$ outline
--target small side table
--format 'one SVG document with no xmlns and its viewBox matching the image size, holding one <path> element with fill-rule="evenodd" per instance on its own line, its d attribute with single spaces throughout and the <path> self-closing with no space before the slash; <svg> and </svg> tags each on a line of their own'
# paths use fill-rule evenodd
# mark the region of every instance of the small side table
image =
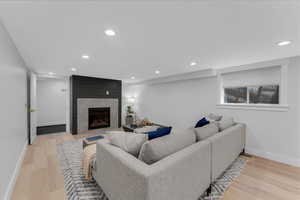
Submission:
<svg viewBox="0 0 300 200">
<path fill-rule="evenodd" d="M 123 125 L 122 127 L 125 132 L 134 132 L 134 129 L 138 128 L 138 126 L 128 125 Z"/>
<path fill-rule="evenodd" d="M 142 129 L 150 126 L 144 126 L 128 125 L 123 125 L 122 127 L 125 132 L 134 132 L 138 129 Z M 159 124 L 153 123 L 152 127 L 153 126 L 154 126 L 158 127 L 156 128 L 167 127 Z M 147 130 L 149 131 L 144 131 L 147 132 L 152 130 Z"/>
<path fill-rule="evenodd" d="M 100 135 L 97 136 L 87 137 L 83 139 L 83 150 L 86 146 L 97 143 L 97 141 L 105 138 L 104 136 Z"/>
</svg>

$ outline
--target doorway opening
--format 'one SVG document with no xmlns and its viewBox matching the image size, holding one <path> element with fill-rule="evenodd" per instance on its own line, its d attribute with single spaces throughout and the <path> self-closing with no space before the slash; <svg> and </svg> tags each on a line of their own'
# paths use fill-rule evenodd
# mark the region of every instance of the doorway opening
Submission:
<svg viewBox="0 0 300 200">
<path fill-rule="evenodd" d="M 67 92 L 67 81 L 65 78 L 49 77 L 37 77 L 36 86 L 36 97 L 32 97 L 36 99 L 36 109 L 32 111 L 36 112 L 36 135 L 41 135 L 55 133 L 61 133 L 66 132 L 67 126 L 67 105 L 68 107 L 67 100 L 68 95 Z"/>
</svg>

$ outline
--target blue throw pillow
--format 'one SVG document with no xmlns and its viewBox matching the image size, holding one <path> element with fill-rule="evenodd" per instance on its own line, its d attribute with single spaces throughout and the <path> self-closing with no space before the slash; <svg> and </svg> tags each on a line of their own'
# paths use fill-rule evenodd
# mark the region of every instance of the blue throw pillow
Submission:
<svg viewBox="0 0 300 200">
<path fill-rule="evenodd" d="M 197 122 L 197 125 L 196 123 L 195 128 L 201 127 L 206 125 L 210 123 L 205 117 L 203 118 Z"/>
<path fill-rule="evenodd" d="M 159 128 L 155 131 L 148 132 L 148 139 L 150 140 L 160 137 L 170 134 L 172 127 L 162 127 L 164 128 Z"/>
</svg>

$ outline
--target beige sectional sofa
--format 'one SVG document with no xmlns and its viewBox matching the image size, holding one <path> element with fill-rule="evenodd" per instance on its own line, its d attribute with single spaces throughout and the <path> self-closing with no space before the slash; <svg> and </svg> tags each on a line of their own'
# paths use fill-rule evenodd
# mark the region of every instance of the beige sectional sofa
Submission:
<svg viewBox="0 0 300 200">
<path fill-rule="evenodd" d="M 175 152 L 152 164 L 147 164 L 136 157 L 111 144 L 103 142 L 97 143 L 96 167 L 97 169 L 94 174 L 95 179 L 110 200 L 196 200 L 208 189 L 211 183 L 225 171 L 244 149 L 245 145 L 245 125 L 238 123 L 230 127 L 202 140 L 193 142 L 192 144 L 180 150 Z M 194 134 L 190 133 L 175 133 L 178 134 Z"/>
</svg>

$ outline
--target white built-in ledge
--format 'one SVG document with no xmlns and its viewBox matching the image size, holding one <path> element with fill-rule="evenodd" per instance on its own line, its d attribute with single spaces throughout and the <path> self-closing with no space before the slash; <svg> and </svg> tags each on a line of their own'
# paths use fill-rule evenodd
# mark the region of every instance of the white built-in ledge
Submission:
<svg viewBox="0 0 300 200">
<path fill-rule="evenodd" d="M 199 79 L 203 78 L 216 77 L 217 75 L 217 73 L 215 69 L 210 68 L 208 69 L 204 69 L 196 71 L 185 73 L 161 77 L 144 81 L 138 82 L 135 83 L 153 84 L 169 83 L 171 82 L 188 80 Z"/>
<path fill-rule="evenodd" d="M 280 105 L 262 104 L 235 104 L 227 103 L 223 103 L 221 104 L 217 104 L 217 108 L 220 109 L 231 109 L 246 110 L 250 110 L 267 111 L 284 112 L 285 112 L 289 110 L 289 105 Z"/>
</svg>

